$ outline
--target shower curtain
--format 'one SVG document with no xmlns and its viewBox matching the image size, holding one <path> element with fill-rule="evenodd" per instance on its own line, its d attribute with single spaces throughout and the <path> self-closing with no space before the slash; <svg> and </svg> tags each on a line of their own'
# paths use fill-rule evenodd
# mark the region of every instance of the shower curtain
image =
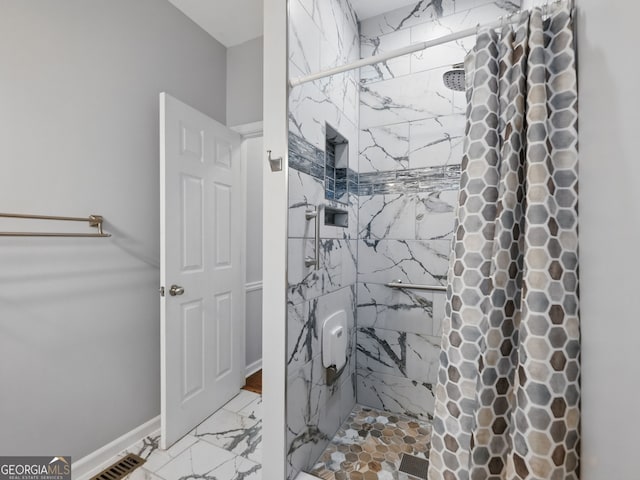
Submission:
<svg viewBox="0 0 640 480">
<path fill-rule="evenodd" d="M 499 34 L 492 30 L 478 33 L 475 50 L 465 60 L 468 103 L 466 133 L 457 219 L 450 269 L 430 457 L 429 480 L 506 479 L 579 479 L 580 342 L 578 308 L 578 259 L 577 86 L 571 12 L 565 4 L 560 6 L 545 20 L 538 8 L 524 15 L 514 28 L 507 26 Z"/>
</svg>

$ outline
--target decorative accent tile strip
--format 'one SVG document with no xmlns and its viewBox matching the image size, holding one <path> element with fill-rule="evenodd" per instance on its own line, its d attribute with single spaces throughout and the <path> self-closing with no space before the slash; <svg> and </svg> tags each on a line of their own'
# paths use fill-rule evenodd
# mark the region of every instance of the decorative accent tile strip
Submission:
<svg viewBox="0 0 640 480">
<path fill-rule="evenodd" d="M 289 167 L 312 176 L 320 180 L 324 181 L 325 170 L 324 165 L 324 151 L 323 151 L 292 132 L 289 132 L 288 145 L 289 143 L 289 152 L 288 159 Z"/>
<path fill-rule="evenodd" d="M 458 190 L 460 180 L 460 165 L 447 165 L 434 167 L 365 173 L 359 174 L 358 195 L 395 194 L 408 193 L 431 192 L 447 190 Z"/>
<path fill-rule="evenodd" d="M 447 190 L 457 190 L 459 186 L 461 169 L 459 164 L 442 166 L 374 172 L 358 174 L 349 168 L 347 175 L 349 179 L 349 192 L 359 195 L 394 194 L 409 193 L 432 192 Z M 296 134 L 289 132 L 289 167 L 325 182 L 325 155 L 323 151 Z"/>
</svg>

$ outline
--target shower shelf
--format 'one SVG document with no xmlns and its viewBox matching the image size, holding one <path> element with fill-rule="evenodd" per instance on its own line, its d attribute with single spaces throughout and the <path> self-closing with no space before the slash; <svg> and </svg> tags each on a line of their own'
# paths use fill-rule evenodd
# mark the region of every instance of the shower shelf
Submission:
<svg viewBox="0 0 640 480">
<path fill-rule="evenodd" d="M 343 209 L 336 208 L 329 206 L 324 206 L 324 224 L 328 226 L 332 226 L 346 228 L 348 227 L 348 211 Z"/>
</svg>

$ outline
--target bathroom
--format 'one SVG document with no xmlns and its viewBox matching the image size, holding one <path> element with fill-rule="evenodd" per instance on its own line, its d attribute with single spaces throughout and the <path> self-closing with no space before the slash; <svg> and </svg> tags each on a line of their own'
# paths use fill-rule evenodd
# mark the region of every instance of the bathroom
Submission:
<svg viewBox="0 0 640 480">
<path fill-rule="evenodd" d="M 263 121 L 264 142 L 252 157 L 254 169 L 262 169 L 263 257 L 246 261 L 262 265 L 246 283 L 262 292 L 264 333 L 261 355 L 264 382 L 261 478 L 290 478 L 312 470 L 356 404 L 426 422 L 433 420 L 441 338 L 446 309 L 446 289 L 465 133 L 466 93 L 447 89 L 441 79 L 474 46 L 475 36 L 288 88 L 288 82 L 330 68 L 493 21 L 546 2 L 383 2 L 264 1 L 264 36 L 251 52 L 218 45 L 182 20 L 182 48 L 192 44 L 191 59 L 161 67 L 166 54 L 179 58 L 174 38 L 163 39 L 164 13 L 144 28 L 155 28 L 154 36 L 136 36 L 148 7 L 95 10 L 73 33 L 93 39 L 89 25 L 117 25 L 120 38 L 108 35 L 109 43 L 73 43 L 54 26 L 92 11 L 70 1 L 39 23 L 9 0 L 1 6 L 23 33 L 6 28 L 5 57 L 16 76 L 6 103 L 13 115 L 4 117 L 3 211 L 33 213 L 104 213 L 108 243 L 78 241 L 44 244 L 38 239 L 3 240 L 2 382 L 9 387 L 0 398 L 5 454 L 35 454 L 25 446 L 30 440 L 39 454 L 65 448 L 76 460 L 155 417 L 160 410 L 159 384 L 157 95 L 149 92 L 167 91 L 229 126 Z M 620 378 L 637 378 L 638 367 L 630 361 L 637 329 L 631 312 L 633 257 L 625 254 L 640 239 L 626 211 L 637 209 L 632 181 L 640 173 L 632 157 L 632 88 L 617 75 L 620 65 L 630 65 L 621 45 L 633 45 L 631 15 L 593 0 L 575 1 L 580 118 L 581 441 L 581 478 L 633 478 L 634 422 L 628 418 L 638 386 Z M 338 328 L 326 328 L 344 341 L 333 358 L 322 346 L 323 321 L 337 313 Z M 77 68 L 70 63 L 93 55 L 105 60 L 101 68 Z M 29 53 L 38 42 L 40 57 L 16 55 L 10 44 L 21 45 Z M 259 113 L 242 117 L 247 102 L 263 103 Z M 206 62 L 211 49 L 218 65 L 226 62 L 226 76 Z M 148 44 L 125 57 L 122 49 L 142 41 Z M 327 149 L 335 151 L 334 165 L 325 166 Z M 425 285 L 433 290 L 408 289 L 401 284 Z M 50 38 L 50 51 L 35 39 Z M 256 78 L 264 57 L 264 81 Z M 188 76 L 200 59 L 202 70 Z M 38 396 L 33 382 L 46 389 Z"/>
</svg>

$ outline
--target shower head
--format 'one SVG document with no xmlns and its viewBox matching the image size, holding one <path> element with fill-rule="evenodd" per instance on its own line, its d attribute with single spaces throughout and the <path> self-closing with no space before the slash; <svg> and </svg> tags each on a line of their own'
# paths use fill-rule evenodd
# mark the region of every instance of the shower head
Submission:
<svg viewBox="0 0 640 480">
<path fill-rule="evenodd" d="M 443 81 L 445 86 L 450 89 L 456 91 L 465 91 L 465 72 L 463 68 L 464 64 L 456 64 L 452 66 L 453 69 L 448 71 L 443 74 Z"/>
</svg>

